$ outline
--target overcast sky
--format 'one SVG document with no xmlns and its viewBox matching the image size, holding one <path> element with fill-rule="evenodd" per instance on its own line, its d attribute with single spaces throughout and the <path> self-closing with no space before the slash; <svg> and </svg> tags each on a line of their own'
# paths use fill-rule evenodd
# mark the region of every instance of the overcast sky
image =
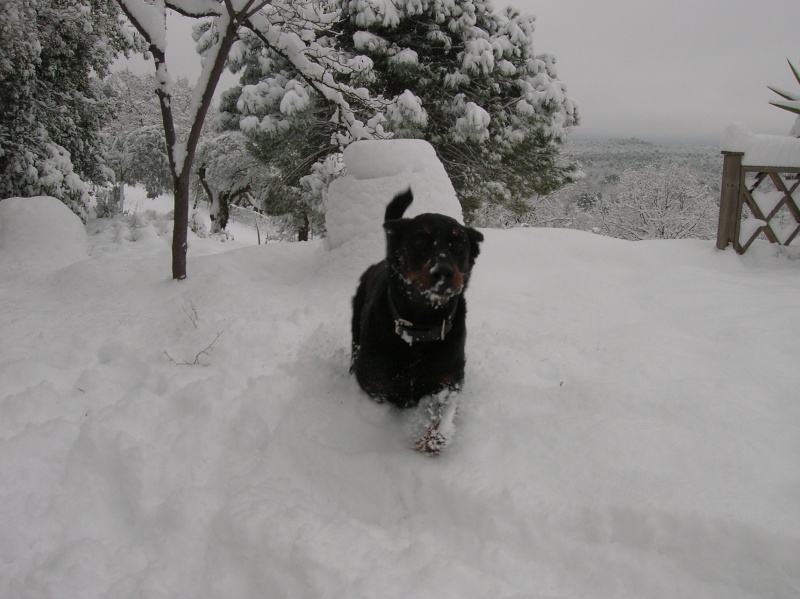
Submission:
<svg viewBox="0 0 800 599">
<path fill-rule="evenodd" d="M 569 94 L 579 102 L 582 124 L 572 131 L 572 138 L 631 137 L 660 142 L 702 142 L 716 145 L 725 127 L 732 122 L 742 122 L 755 133 L 787 134 L 794 121 L 794 116 L 767 103 L 778 96 L 766 88 L 767 84 L 800 94 L 800 85 L 795 81 L 786 60 L 800 67 L 800 0 L 514 0 L 507 2 L 495 1 L 497 9 L 509 3 L 536 16 L 535 52 L 555 55 L 560 78 L 567 84 Z M 171 21 L 169 62 L 171 73 L 196 79 L 200 63 L 194 51 L 189 29 Z M 228 74 L 220 87 L 229 87 L 236 81 Z"/>
<path fill-rule="evenodd" d="M 765 86 L 770 85 L 800 94 L 800 85 L 794 79 L 786 59 L 800 67 L 800 0 L 515 0 L 497 3 L 498 7 L 510 4 L 537 17 L 534 39 L 537 53 L 550 53 L 556 57 L 559 76 L 567 85 L 568 93 L 580 103 L 582 124 L 574 130 L 572 137 L 636 137 L 652 141 L 702 141 L 717 144 L 724 128 L 732 122 L 742 122 L 755 133 L 786 134 L 794 122 L 794 115 L 767 104 L 769 100 L 779 98 Z"/>
</svg>

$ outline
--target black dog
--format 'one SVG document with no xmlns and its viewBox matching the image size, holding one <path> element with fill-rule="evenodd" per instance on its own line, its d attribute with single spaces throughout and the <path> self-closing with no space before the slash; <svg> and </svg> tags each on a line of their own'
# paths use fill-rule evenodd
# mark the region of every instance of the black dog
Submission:
<svg viewBox="0 0 800 599">
<path fill-rule="evenodd" d="M 466 326 L 466 305 L 464 294 L 484 235 L 475 229 L 463 226 L 449 216 L 427 213 L 411 219 L 401 217 L 414 199 L 409 190 L 396 196 L 386 208 L 384 228 L 387 238 L 387 258 L 368 268 L 362 276 L 353 301 L 351 369 L 363 390 L 380 401 L 388 401 L 401 408 L 415 408 L 424 397 L 435 398 L 425 434 L 417 443 L 417 449 L 435 454 L 447 443 L 447 434 L 441 425 L 450 393 L 459 390 L 464 379 Z"/>
</svg>

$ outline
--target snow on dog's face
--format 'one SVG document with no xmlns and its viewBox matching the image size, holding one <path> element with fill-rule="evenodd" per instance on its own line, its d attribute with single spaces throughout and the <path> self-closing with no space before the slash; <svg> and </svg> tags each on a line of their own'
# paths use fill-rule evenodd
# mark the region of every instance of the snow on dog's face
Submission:
<svg viewBox="0 0 800 599">
<path fill-rule="evenodd" d="M 387 261 L 393 277 L 412 301 L 433 306 L 442 306 L 464 291 L 467 285 L 471 269 L 479 252 L 479 245 L 484 236 L 477 230 L 463 226 L 450 217 L 438 214 L 423 214 L 411 219 L 402 218 L 384 223 L 387 234 Z"/>
</svg>

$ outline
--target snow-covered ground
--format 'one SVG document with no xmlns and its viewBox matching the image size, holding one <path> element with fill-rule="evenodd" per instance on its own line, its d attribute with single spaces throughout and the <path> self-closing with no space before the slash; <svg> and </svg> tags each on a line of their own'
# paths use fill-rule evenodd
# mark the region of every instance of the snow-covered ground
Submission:
<svg viewBox="0 0 800 599">
<path fill-rule="evenodd" d="M 0 597 L 15 599 L 382 598 L 786 598 L 800 596 L 800 268 L 797 254 L 758 244 L 744 256 L 716 250 L 712 241 L 626 242 L 566 229 L 489 230 L 468 291 L 468 364 L 456 439 L 443 455 L 431 459 L 409 450 L 402 415 L 365 397 L 348 373 L 350 299 L 362 268 L 380 258 L 380 243 L 355 239 L 329 250 L 324 242 L 258 245 L 192 238 L 186 281 L 170 281 L 170 222 L 159 210 L 117 219 L 90 222 L 86 236 L 66 209 L 43 201 L 34 208 L 0 202 Z"/>
</svg>

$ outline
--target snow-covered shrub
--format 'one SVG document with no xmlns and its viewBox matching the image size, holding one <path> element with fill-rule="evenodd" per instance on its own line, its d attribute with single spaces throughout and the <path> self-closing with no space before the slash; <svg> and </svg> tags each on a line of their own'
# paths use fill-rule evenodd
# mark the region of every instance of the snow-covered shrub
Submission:
<svg viewBox="0 0 800 599">
<path fill-rule="evenodd" d="M 121 213 L 120 198 L 120 190 L 118 186 L 101 186 L 95 192 L 95 216 L 98 218 L 109 218 Z"/>
<path fill-rule="evenodd" d="M 595 208 L 594 213 L 601 233 L 614 237 L 631 240 L 697 238 L 712 238 L 716 232 L 717 208 L 712 190 L 698 181 L 697 176 L 688 168 L 669 165 L 651 165 L 643 168 L 625 170 L 621 175 L 616 193 L 604 197 Z"/>
<path fill-rule="evenodd" d="M 231 132 L 208 137 L 199 147 L 195 162 L 196 166 L 191 181 L 192 194 L 195 200 L 195 205 L 201 200 L 209 202 L 212 224 L 211 233 L 218 233 L 226 227 L 228 218 L 228 203 L 251 206 L 254 193 L 258 193 L 268 179 L 264 175 L 266 170 L 248 151 L 246 147 L 247 141 L 241 133 Z"/>
<path fill-rule="evenodd" d="M 343 158 L 347 173 L 330 184 L 326 201 L 327 246 L 331 248 L 339 247 L 356 238 L 373 238 L 380 247 L 384 241 L 383 223 L 387 203 L 398 193 L 411 188 L 414 194 L 414 201 L 405 213 L 406 218 L 427 212 L 434 212 L 447 215 L 463 223 L 463 214 L 453 186 L 433 147 L 423 140 L 399 139 L 394 140 L 366 140 L 353 143 L 344 150 Z"/>
</svg>

